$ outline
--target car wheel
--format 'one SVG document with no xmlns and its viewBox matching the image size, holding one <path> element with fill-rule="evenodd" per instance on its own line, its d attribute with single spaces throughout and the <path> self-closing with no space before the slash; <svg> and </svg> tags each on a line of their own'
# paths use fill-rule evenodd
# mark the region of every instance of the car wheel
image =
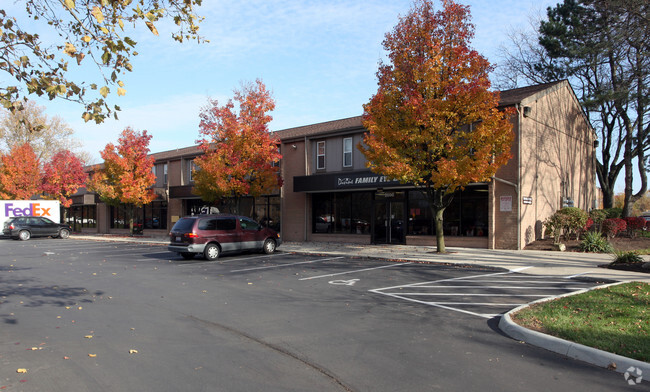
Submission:
<svg viewBox="0 0 650 392">
<path fill-rule="evenodd" d="M 27 230 L 21 230 L 18 235 L 18 238 L 23 241 L 29 240 L 31 237 L 31 233 Z"/>
<path fill-rule="evenodd" d="M 62 239 L 68 239 L 70 235 L 70 232 L 66 229 L 61 229 L 59 232 L 59 233 L 58 237 Z"/>
<path fill-rule="evenodd" d="M 204 256 L 207 260 L 211 261 L 215 260 L 219 257 L 220 251 L 218 245 L 214 244 L 207 244 L 204 250 Z"/>
<path fill-rule="evenodd" d="M 263 245 L 263 252 L 267 254 L 271 254 L 275 252 L 276 246 L 276 242 L 272 239 L 266 239 Z"/>
<path fill-rule="evenodd" d="M 195 255 L 194 253 L 187 252 L 183 252 L 179 254 L 184 258 L 182 259 L 188 260 L 193 259 Z"/>
</svg>

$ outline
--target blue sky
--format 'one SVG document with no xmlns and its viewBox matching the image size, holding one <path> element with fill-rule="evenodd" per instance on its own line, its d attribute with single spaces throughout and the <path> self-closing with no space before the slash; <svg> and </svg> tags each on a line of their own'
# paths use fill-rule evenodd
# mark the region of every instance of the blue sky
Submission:
<svg viewBox="0 0 650 392">
<path fill-rule="evenodd" d="M 129 34 L 138 42 L 133 72 L 123 77 L 127 93 L 124 97 L 111 96 L 111 103 L 121 106 L 119 122 L 111 119 L 100 125 L 81 121 L 82 106 L 63 102 L 37 100 L 50 116 L 59 115 L 74 129 L 85 150 L 94 157 L 94 163 L 100 162 L 99 152 L 107 143 L 116 141 L 120 132 L 128 125 L 139 131 L 146 130 L 154 136 L 149 146 L 153 153 L 193 145 L 198 137 L 198 114 L 210 97 L 224 104 L 242 83 L 261 78 L 277 102 L 270 129 L 277 130 L 360 115 L 363 106 L 376 91 L 376 73 L 378 61 L 384 54 L 381 43 L 385 35 L 410 8 L 411 0 L 248 0 L 239 2 L 216 0 L 204 0 L 199 12 L 205 19 L 200 28 L 201 34 L 211 42 L 203 44 L 178 44 L 169 37 L 170 31 L 159 25 L 160 36 L 156 37 L 141 29 Z M 497 63 L 499 46 L 508 42 L 508 31 L 528 27 L 531 16 L 543 14 L 547 6 L 555 5 L 558 1 L 544 0 L 473 0 L 460 2 L 471 6 L 472 19 L 476 28 L 473 46 L 493 63 Z"/>
</svg>

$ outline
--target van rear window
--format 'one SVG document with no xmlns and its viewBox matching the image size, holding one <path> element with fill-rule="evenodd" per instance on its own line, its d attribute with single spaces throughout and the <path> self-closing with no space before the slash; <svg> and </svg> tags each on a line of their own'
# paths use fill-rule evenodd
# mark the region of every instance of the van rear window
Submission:
<svg viewBox="0 0 650 392">
<path fill-rule="evenodd" d="M 195 219 L 189 218 L 180 218 L 174 225 L 171 231 L 190 232 L 192 230 Z"/>
</svg>

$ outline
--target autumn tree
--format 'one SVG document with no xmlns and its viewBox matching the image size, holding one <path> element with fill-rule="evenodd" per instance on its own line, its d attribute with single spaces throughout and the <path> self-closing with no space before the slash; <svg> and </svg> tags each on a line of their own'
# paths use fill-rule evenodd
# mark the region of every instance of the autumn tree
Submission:
<svg viewBox="0 0 650 392">
<path fill-rule="evenodd" d="M 209 104 L 200 115 L 200 149 L 205 153 L 194 160 L 198 169 L 194 174 L 195 187 L 194 192 L 207 202 L 224 201 L 234 201 L 243 196 L 258 196 L 269 193 L 282 184 L 277 164 L 281 157 L 278 148 L 278 142 L 269 132 L 268 125 L 272 118 L 268 113 L 274 109 L 275 103 L 262 81 L 258 79 L 256 82 L 243 85 L 241 90 L 235 90 L 234 99 L 240 108 L 236 112 L 233 100 L 229 100 L 223 107 L 215 100 L 210 100 Z"/>
<path fill-rule="evenodd" d="M 110 94 L 124 95 L 126 91 L 120 75 L 133 70 L 132 59 L 136 54 L 136 41 L 126 34 L 131 27 L 136 33 L 139 26 L 146 27 L 153 35 L 158 35 L 157 24 L 172 20 L 177 29 L 172 35 L 173 39 L 180 42 L 191 39 L 202 40 L 198 35 L 198 24 L 202 19 L 195 14 L 195 9 L 202 4 L 202 0 L 25 0 L 14 5 L 4 4 L 0 11 L 0 69 L 8 78 L 16 80 L 14 85 L 4 85 L 0 87 L 0 105 L 12 111 L 21 108 L 21 100 L 30 94 L 78 102 L 86 107 L 82 116 L 85 121 L 93 120 L 100 124 L 107 116 L 120 110 L 116 104 L 112 109 L 106 100 Z M 77 78 L 72 75 L 76 68 L 90 64 L 98 69 L 102 84 L 88 83 L 87 75 Z M 43 32 L 44 39 L 36 32 Z"/>
<path fill-rule="evenodd" d="M 87 177 L 83 167 L 82 161 L 69 150 L 63 150 L 54 154 L 50 160 L 43 167 L 43 180 L 42 189 L 46 196 L 60 201 L 61 205 L 69 208 L 73 200 L 69 198 L 80 188 L 85 184 Z"/>
<path fill-rule="evenodd" d="M 87 182 L 90 190 L 97 193 L 102 201 L 114 207 L 124 203 L 128 208 L 130 233 L 133 234 L 134 209 L 149 203 L 154 200 L 156 196 L 152 188 L 156 179 L 152 169 L 154 162 L 154 158 L 148 155 L 150 151 L 148 147 L 151 137 L 145 130 L 141 134 L 127 127 L 121 134 L 117 146 L 112 143 L 107 144 L 105 148 L 100 154 L 104 161 L 103 165 L 98 166 Z"/>
<path fill-rule="evenodd" d="M 28 143 L 33 148 L 36 155 L 42 162 L 49 161 L 55 153 L 64 150 L 71 150 L 86 163 L 91 159 L 89 154 L 80 150 L 82 145 L 79 141 L 74 138 L 74 130 L 59 116 L 48 117 L 44 107 L 38 105 L 33 101 L 28 101 L 23 104 L 24 109 L 19 111 L 0 110 L 0 152 L 8 152 L 13 146 Z"/>
<path fill-rule="evenodd" d="M 30 145 L 27 143 L 13 147 L 7 154 L 0 155 L 0 199 L 9 199 L 26 200 L 41 192 L 41 171 L 40 162 Z"/>
<path fill-rule="evenodd" d="M 416 0 L 410 12 L 400 19 L 393 31 L 386 34 L 383 45 L 388 54 L 389 63 L 380 62 L 378 73 L 378 91 L 364 107 L 363 124 L 368 131 L 360 147 L 372 171 L 415 186 L 424 193 L 434 214 L 438 252 L 445 252 L 443 228 L 443 212 L 451 202 L 454 192 L 473 182 L 489 181 L 499 167 L 511 157 L 510 150 L 513 139 L 512 126 L 508 119 L 510 111 L 498 111 L 499 93 L 487 90 L 491 87 L 488 75 L 491 67 L 487 60 L 468 45 L 475 31 L 470 21 L 469 7 L 460 5 L 450 0 L 442 0 L 443 10 L 435 11 L 431 0 Z"/>
</svg>

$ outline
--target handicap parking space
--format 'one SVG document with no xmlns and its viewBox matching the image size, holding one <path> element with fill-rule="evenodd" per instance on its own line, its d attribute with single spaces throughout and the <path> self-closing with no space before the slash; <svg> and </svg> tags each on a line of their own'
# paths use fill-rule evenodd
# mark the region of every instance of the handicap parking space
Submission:
<svg viewBox="0 0 650 392">
<path fill-rule="evenodd" d="M 518 306 L 544 298 L 557 296 L 594 287 L 598 283 L 578 281 L 569 277 L 529 275 L 513 271 L 482 274 L 474 274 L 466 276 L 422 282 L 418 282 L 373 289 L 370 292 L 407 301 L 463 313 L 485 318 L 491 318 L 504 313 Z"/>
</svg>

